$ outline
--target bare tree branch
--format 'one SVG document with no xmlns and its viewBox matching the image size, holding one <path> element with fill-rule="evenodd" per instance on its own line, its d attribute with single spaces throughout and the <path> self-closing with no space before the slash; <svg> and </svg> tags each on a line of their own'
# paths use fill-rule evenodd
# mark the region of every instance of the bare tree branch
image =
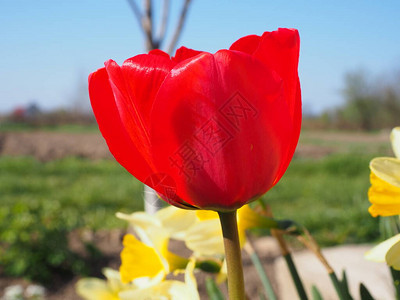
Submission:
<svg viewBox="0 0 400 300">
<path fill-rule="evenodd" d="M 162 44 L 165 38 L 166 30 L 168 22 L 169 11 L 169 7 L 170 1 L 168 0 L 164 0 L 163 3 L 162 17 L 159 28 L 157 42 L 159 48 L 161 44 Z"/>
<path fill-rule="evenodd" d="M 144 0 L 144 11 L 145 11 L 144 15 L 142 19 L 142 26 L 145 33 L 147 37 L 146 44 L 147 51 L 153 50 L 153 49 L 157 48 L 154 44 L 152 29 L 152 1 L 150 0 Z"/>
<path fill-rule="evenodd" d="M 139 24 L 140 28 L 142 28 L 142 13 L 141 13 L 139 8 L 136 3 L 135 0 L 127 0 L 127 1 L 133 12 Z"/>
<path fill-rule="evenodd" d="M 175 49 L 181 32 L 183 28 L 187 13 L 191 0 L 185 0 L 185 2 L 182 8 L 179 20 L 176 27 L 175 32 L 169 45 L 168 50 L 168 52 L 171 56 L 172 54 L 172 53 Z"/>
<path fill-rule="evenodd" d="M 139 26 L 142 30 L 145 35 L 145 38 L 146 50 L 149 51 L 156 48 L 158 47 L 154 44 L 152 30 L 152 9 L 151 0 L 145 0 L 144 3 L 145 12 L 143 15 L 135 1 L 136 0 L 127 0 L 127 1 L 139 23 Z"/>
</svg>

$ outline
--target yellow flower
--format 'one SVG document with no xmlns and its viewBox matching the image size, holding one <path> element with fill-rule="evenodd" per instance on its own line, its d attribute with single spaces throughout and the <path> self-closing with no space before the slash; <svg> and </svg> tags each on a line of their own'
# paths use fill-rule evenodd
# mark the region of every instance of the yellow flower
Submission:
<svg viewBox="0 0 400 300">
<path fill-rule="evenodd" d="M 133 288 L 133 284 L 125 284 L 121 282 L 121 278 L 119 272 L 108 268 L 102 270 L 107 280 L 103 280 L 96 278 L 84 278 L 79 280 L 76 285 L 76 291 L 79 296 L 86 300 L 116 300 L 120 299 L 118 295 L 119 292 Z"/>
<path fill-rule="evenodd" d="M 126 234 L 123 241 L 124 248 L 121 253 L 121 259 L 122 263 L 120 269 L 122 282 L 128 283 L 139 277 L 155 277 L 161 272 L 168 273 L 168 267 L 160 254 L 153 248 L 136 239 L 132 234 Z"/>
<path fill-rule="evenodd" d="M 179 300 L 183 299 L 194 300 L 200 300 L 197 288 L 197 284 L 193 274 L 194 266 L 194 261 L 190 261 L 187 265 L 185 272 L 185 282 L 174 280 L 163 280 L 164 274 L 160 273 L 154 277 L 143 277 L 137 278 L 128 284 L 122 282 L 119 272 L 111 269 L 105 269 L 104 272 L 107 280 L 103 280 L 96 278 L 85 278 L 78 281 L 76 286 L 76 290 L 79 296 L 86 300 L 129 300 L 133 299 L 138 300 Z"/>
<path fill-rule="evenodd" d="M 143 212 L 137 212 L 129 215 L 118 212 L 116 216 L 129 222 L 140 240 L 136 239 L 133 235 L 126 235 L 123 242 L 124 248 L 121 254 L 121 265 L 120 270 L 123 282 L 130 282 L 146 274 L 151 277 L 161 273 L 164 276 L 172 272 L 184 269 L 190 260 L 177 255 L 168 250 L 168 244 L 171 238 L 184 241 L 187 248 L 193 251 L 192 257 L 200 263 L 210 259 L 219 265 L 224 257 L 224 247 L 220 222 L 217 212 L 201 210 L 194 211 L 184 210 L 171 206 L 160 210 L 154 215 L 149 215 Z M 269 227 L 273 221 L 256 213 L 246 204 L 237 213 L 239 234 L 241 245 L 245 244 L 245 231 L 250 228 L 257 227 Z M 221 268 L 220 278 L 223 278 L 223 268 Z"/>
<path fill-rule="evenodd" d="M 393 150 L 397 158 L 383 157 L 374 158 L 370 163 L 370 168 L 371 172 L 370 176 L 371 186 L 368 193 L 369 200 L 372 204 L 369 209 L 370 214 L 375 217 L 378 216 L 388 216 L 400 214 L 400 127 L 395 127 L 391 133 L 391 139 Z"/>
<path fill-rule="evenodd" d="M 121 213 L 117 213 L 117 217 L 128 221 L 132 226 L 140 241 L 130 234 L 126 235 L 123 242 L 124 248 L 121 254 L 121 262 L 120 270 L 123 282 L 129 282 L 142 275 L 140 270 L 145 270 L 152 273 L 147 276 L 154 276 L 160 272 L 165 276 L 171 272 L 184 270 L 190 260 L 175 254 L 168 250 L 168 245 L 171 237 L 180 238 L 183 231 L 195 221 L 195 215 L 187 214 L 185 210 L 179 209 L 171 206 L 160 210 L 154 215 L 150 215 L 143 212 L 137 212 L 129 215 Z"/>
<path fill-rule="evenodd" d="M 217 212 L 210 211 L 198 210 L 196 214 L 198 221 L 185 231 L 184 240 L 188 248 L 191 249 L 196 257 L 207 256 L 224 256 L 224 248 L 221 228 Z M 246 240 L 245 231 L 252 228 L 263 227 L 270 227 L 272 220 L 261 215 L 252 210 L 248 204 L 238 209 L 237 216 L 239 236 L 241 246 L 243 246 Z"/>
<path fill-rule="evenodd" d="M 180 300 L 184 299 L 191 300 L 200 300 L 200 298 L 197 289 L 197 285 L 196 280 L 193 274 L 194 267 L 195 265 L 194 261 L 190 261 L 187 265 L 185 272 L 185 282 L 178 281 L 174 280 L 169 280 L 161 281 L 156 284 L 151 285 L 143 288 L 126 290 L 119 293 L 120 300 L 129 300 L 133 299 L 138 300 Z"/>
<path fill-rule="evenodd" d="M 400 234 L 398 234 L 382 242 L 368 251 L 366 252 L 364 257 L 368 260 L 378 262 L 385 262 L 386 260 L 385 258 L 388 252 L 396 243 L 400 242 Z"/>
<path fill-rule="evenodd" d="M 396 270 L 400 270 L 400 241 L 396 242 L 398 243 L 393 244 L 393 246 L 388 250 L 386 254 L 385 259 L 388 265 L 392 267 Z"/>
</svg>

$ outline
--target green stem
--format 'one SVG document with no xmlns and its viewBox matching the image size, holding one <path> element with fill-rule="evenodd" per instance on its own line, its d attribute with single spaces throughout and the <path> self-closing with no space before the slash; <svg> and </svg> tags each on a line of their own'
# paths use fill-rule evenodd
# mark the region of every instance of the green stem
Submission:
<svg viewBox="0 0 400 300">
<path fill-rule="evenodd" d="M 300 299 L 303 300 L 308 300 L 307 294 L 306 293 L 302 282 L 300 278 L 295 265 L 293 261 L 292 257 L 290 253 L 288 253 L 284 255 L 284 257 L 288 267 L 295 285 L 296 289 Z"/>
<path fill-rule="evenodd" d="M 398 271 L 390 267 L 391 274 L 392 276 L 393 282 L 396 292 L 396 299 L 399 300 L 400 300 L 400 271 Z"/>
<path fill-rule="evenodd" d="M 256 270 L 259 276 L 267 296 L 269 300 L 277 300 L 277 298 L 275 294 L 270 281 L 264 269 L 261 261 L 250 241 L 248 241 L 244 247 L 244 248 L 249 255 Z"/>
<path fill-rule="evenodd" d="M 228 290 L 230 300 L 244 300 L 245 298 L 244 281 L 242 264 L 240 244 L 239 240 L 236 214 L 236 210 L 229 212 L 218 212 L 222 229 L 225 250 L 225 254 L 227 266 Z"/>
</svg>

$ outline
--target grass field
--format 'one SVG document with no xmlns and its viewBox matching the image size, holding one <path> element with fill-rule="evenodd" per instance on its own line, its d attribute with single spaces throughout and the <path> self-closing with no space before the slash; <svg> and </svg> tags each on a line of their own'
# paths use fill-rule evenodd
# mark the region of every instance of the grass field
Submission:
<svg viewBox="0 0 400 300">
<path fill-rule="evenodd" d="M 83 134 L 79 129 L 59 128 L 56 133 L 32 132 L 27 141 L 25 132 L 3 135 L 3 150 L 0 162 L 0 272 L 10 276 L 24 277 L 41 282 L 48 282 L 56 274 L 88 275 L 97 264 L 73 251 L 69 244 L 69 233 L 80 234 L 80 228 L 92 231 L 126 227 L 126 223 L 116 218 L 115 213 L 119 211 L 129 213 L 143 209 L 143 185 L 135 179 L 116 162 L 109 159 L 92 159 L 91 155 L 79 157 L 65 157 L 65 155 L 75 155 L 92 154 L 94 150 L 109 153 L 105 145 L 96 132 Z M 385 134 L 357 134 L 338 132 L 305 132 L 301 136 L 299 147 L 293 160 L 282 180 L 261 199 L 271 206 L 275 217 L 279 219 L 291 219 L 307 227 L 322 247 L 346 243 L 375 242 L 379 237 L 379 222 L 368 214 L 369 162 L 374 156 L 391 155 L 389 139 Z M 90 243 L 85 246 L 89 254 L 88 258 L 99 259 L 97 250 Z M 31 156 L 23 157 L 18 151 L 27 147 Z M 61 148 L 65 150 L 61 160 L 54 156 Z M 73 151 L 75 147 L 88 147 L 87 152 Z M 45 157 L 47 162 L 38 161 Z"/>
<path fill-rule="evenodd" d="M 379 236 L 378 219 L 371 217 L 367 211 L 369 204 L 367 196 L 369 185 L 369 173 L 368 164 L 373 155 L 364 155 L 347 153 L 328 156 L 319 160 L 305 159 L 297 159 L 293 161 L 287 172 L 277 186 L 263 196 L 264 201 L 270 204 L 276 218 L 286 218 L 294 220 L 307 227 L 320 243 L 324 246 L 345 243 L 351 243 L 372 242 Z"/>
<path fill-rule="evenodd" d="M 43 163 L 28 157 L 22 158 L 0 157 L 0 187 L 1 195 L 0 220 L 4 220 L 5 216 L 19 218 L 21 212 L 26 212 L 39 207 L 45 211 L 48 217 L 52 216 L 64 219 L 71 225 L 87 226 L 93 229 L 121 227 L 124 223 L 113 216 L 119 210 L 127 212 L 143 209 L 143 205 L 141 191 L 141 184 L 115 162 L 109 160 L 97 161 L 75 158 L 69 158 Z"/>
<path fill-rule="evenodd" d="M 33 158 L 22 158 L 0 157 L 0 186 L 1 196 L 0 217 L 0 229 L 4 229 L 8 226 L 22 227 L 31 222 L 64 222 L 66 228 L 86 227 L 93 229 L 105 229 L 122 227 L 126 224 L 114 217 L 116 211 L 130 212 L 143 209 L 142 185 L 114 161 L 107 160 L 93 161 L 76 158 L 69 158 L 43 163 L 39 162 Z M 270 204 L 277 218 L 292 219 L 306 226 L 324 246 L 340 243 L 374 241 L 378 235 L 377 220 L 369 216 L 367 209 L 369 205 L 367 195 L 369 184 L 369 175 L 368 164 L 373 155 L 364 155 L 348 153 L 329 156 L 318 160 L 310 159 L 295 159 L 279 184 L 262 198 Z"/>
</svg>

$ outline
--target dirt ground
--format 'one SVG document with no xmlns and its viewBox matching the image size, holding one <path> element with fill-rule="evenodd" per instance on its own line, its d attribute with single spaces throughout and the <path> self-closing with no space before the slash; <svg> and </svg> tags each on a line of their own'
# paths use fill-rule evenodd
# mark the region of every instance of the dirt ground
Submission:
<svg viewBox="0 0 400 300">
<path fill-rule="evenodd" d="M 67 156 L 74 156 L 91 159 L 112 159 L 105 142 L 99 133 L 78 133 L 33 131 L 34 132 L 24 132 L 0 133 L 0 155 L 7 156 L 32 156 L 42 161 L 47 161 L 61 158 Z M 383 155 L 390 155 L 389 131 L 376 134 L 336 132 L 304 132 L 302 136 L 295 155 L 299 157 L 310 158 L 319 158 L 338 151 L 346 151 L 350 149 L 343 146 L 355 146 L 372 151 L 381 151 Z M 119 231 L 111 231 L 109 232 L 100 232 L 92 237 L 95 243 L 107 257 L 108 266 L 117 269 L 119 264 L 119 255 L 121 248 L 121 238 L 123 233 Z M 268 273 L 273 275 L 274 261 L 280 254 L 273 242 L 260 239 L 257 243 L 256 247 Z M 47 300 L 72 300 L 79 299 L 74 290 L 74 286 L 78 278 L 73 278 L 69 281 L 55 283 L 58 289 L 48 291 Z M 260 291 L 261 283 L 248 257 L 244 255 L 244 261 L 246 288 L 250 299 L 257 299 Z M 0 298 L 5 287 L 15 284 L 20 284 L 25 287 L 30 283 L 22 279 L 3 278 L 0 271 Z M 74 235 L 71 235 L 71 247 L 79 247 L 79 242 Z M 202 278 L 199 278 L 199 291 L 205 296 L 205 290 Z M 177 254 L 183 252 L 180 245 L 173 245 Z M 272 276 L 274 288 L 278 288 Z"/>
<path fill-rule="evenodd" d="M 74 156 L 92 159 L 106 159 L 112 157 L 105 142 L 100 133 L 95 132 L 91 133 L 75 133 L 43 131 L 34 131 L 30 132 L 14 132 L 0 133 L 0 155 L 15 156 L 33 156 L 42 161 L 47 161 L 61 158 L 67 156 Z M 359 149 L 375 153 L 384 152 L 382 155 L 386 154 L 390 148 L 389 131 L 384 131 L 374 134 L 359 132 L 342 132 L 304 131 L 300 138 L 300 142 L 296 151 L 295 156 L 309 158 L 319 158 L 337 152 L 345 152 L 350 150 Z"/>
</svg>

